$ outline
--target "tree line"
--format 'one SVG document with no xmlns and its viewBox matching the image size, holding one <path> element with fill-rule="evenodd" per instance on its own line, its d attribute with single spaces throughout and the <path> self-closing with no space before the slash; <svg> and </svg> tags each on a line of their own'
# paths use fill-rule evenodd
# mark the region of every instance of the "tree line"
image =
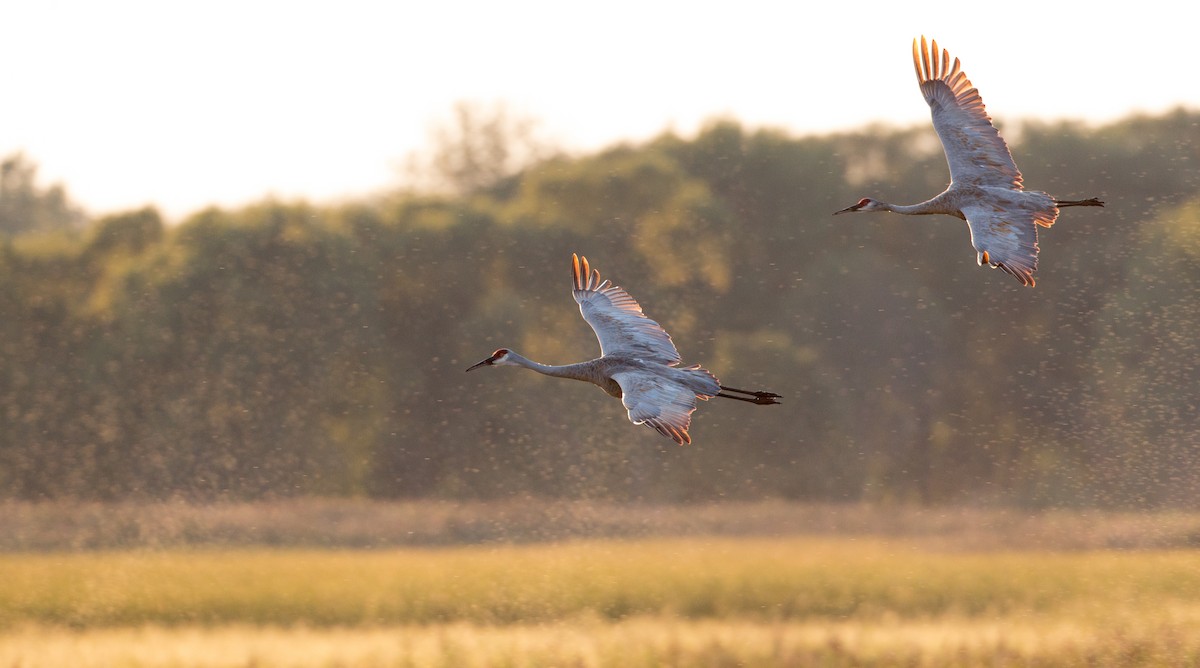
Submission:
<svg viewBox="0 0 1200 668">
<path fill-rule="evenodd" d="M 239 209 L 206 209 L 170 226 L 151 208 L 83 220 L 58 189 L 37 189 L 30 176 L 0 194 L 0 492 L 25 499 L 248 499 L 309 494 L 384 497 L 497 498 L 514 495 L 677 501 L 772 497 L 936 503 L 1010 503 L 1039 506 L 1194 507 L 1200 496 L 1200 377 L 1195 333 L 1200 327 L 1200 113 L 1179 111 L 1092 127 L 1076 123 L 1028 123 L 1005 131 L 1028 186 L 1068 199 L 1100 195 L 1107 209 L 1067 209 L 1052 229 L 1042 231 L 1038 287 L 1027 290 L 1002 273 L 978 269 L 965 225 L 949 217 L 830 216 L 862 196 L 917 202 L 942 190 L 949 174 L 932 130 L 877 127 L 833 135 L 803 137 L 716 120 L 692 138 L 671 134 L 582 156 L 544 156 L 516 173 L 500 173 L 453 194 L 406 191 L 339 205 L 267 200 Z M 670 332 L 687 363 L 701 362 L 727 384 L 779 391 L 786 404 L 768 409 L 710 401 L 694 414 L 693 445 L 683 448 L 627 421 L 622 405 L 593 388 L 506 369 L 466 375 L 464 368 L 504 346 L 550 364 L 590 359 L 599 348 L 569 295 L 570 253 L 585 253 L 604 276 L 623 286 Z M 40 211 L 36 226 L 19 211 Z"/>
</svg>

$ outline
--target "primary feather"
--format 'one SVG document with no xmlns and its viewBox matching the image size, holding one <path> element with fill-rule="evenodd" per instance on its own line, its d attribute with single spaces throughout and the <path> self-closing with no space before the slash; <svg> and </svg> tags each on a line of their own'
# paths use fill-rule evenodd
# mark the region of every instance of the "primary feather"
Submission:
<svg viewBox="0 0 1200 668">
<path fill-rule="evenodd" d="M 1022 177 L 1005 142 L 993 125 L 978 91 L 960 69 L 960 62 L 956 57 L 951 65 L 948 52 L 943 49 L 939 55 L 936 39 L 932 44 L 932 52 L 922 35 L 919 52 L 917 42 L 914 38 L 914 63 L 917 67 L 920 90 L 931 109 L 932 123 L 941 141 L 951 174 L 951 181 L 963 184 L 1021 189 Z"/>
<path fill-rule="evenodd" d="M 581 259 L 575 254 L 573 261 L 574 299 L 579 305 L 582 317 L 591 326 L 599 341 L 602 355 L 625 354 L 638 356 L 648 361 L 656 361 L 671 365 L 680 364 L 681 358 L 669 335 L 658 323 L 645 316 L 639 303 L 623 289 L 606 281 L 601 281 L 599 272 L 590 268 L 586 257 Z"/>
</svg>

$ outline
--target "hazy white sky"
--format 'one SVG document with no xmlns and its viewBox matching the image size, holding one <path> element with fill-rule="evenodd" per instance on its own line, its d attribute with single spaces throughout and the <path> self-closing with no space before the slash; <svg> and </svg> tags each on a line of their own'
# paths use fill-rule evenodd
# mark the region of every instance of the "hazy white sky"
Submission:
<svg viewBox="0 0 1200 668">
<path fill-rule="evenodd" d="M 910 55 L 912 37 L 927 34 L 960 59 L 995 119 L 1065 118 L 1107 121 L 1134 111 L 1159 112 L 1180 104 L 1200 109 L 1200 41 L 1187 3 L 1148 1 L 1121 5 L 1091 2 L 984 3 L 838 2 L 660 2 L 633 0 L 581 3 L 516 0 L 481 2 L 258 2 L 247 0 L 176 3 L 157 0 L 0 0 L 0 155 L 20 149 L 41 166 L 42 182 L 63 181 L 73 198 L 95 214 L 153 203 L 174 219 L 210 204 L 234 206 L 270 195 L 321 200 L 375 191 L 397 183 L 399 166 L 459 100 L 505 101 L 512 110 L 539 118 L 544 131 L 569 149 L 594 149 L 622 139 L 646 139 L 669 127 L 687 134 L 719 114 L 801 133 L 848 129 L 874 120 L 901 125 L 928 122 L 928 109 L 917 91 Z"/>
</svg>

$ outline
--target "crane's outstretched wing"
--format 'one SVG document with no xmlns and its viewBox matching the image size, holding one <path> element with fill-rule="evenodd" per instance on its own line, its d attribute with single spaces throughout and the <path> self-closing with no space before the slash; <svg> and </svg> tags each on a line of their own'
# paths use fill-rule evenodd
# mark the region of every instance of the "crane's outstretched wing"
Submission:
<svg viewBox="0 0 1200 668">
<path fill-rule="evenodd" d="M 978 263 L 1001 269 L 1013 276 L 1025 286 L 1032 287 L 1036 284 L 1033 275 L 1038 265 L 1037 225 L 1047 226 L 1054 221 L 1052 217 L 1046 222 L 1034 212 L 1017 209 L 1001 211 L 986 205 L 976 205 L 961 208 L 970 229 L 972 243 L 978 254 Z"/>
<path fill-rule="evenodd" d="M 601 281 L 599 272 L 591 269 L 586 259 L 573 254 L 573 296 L 579 305 L 582 316 L 595 332 L 600 344 L 602 354 L 626 353 L 648 361 L 655 361 L 670 365 L 679 364 L 681 358 L 670 337 L 660 325 L 644 315 L 640 306 L 625 290 L 606 281 Z"/>
<path fill-rule="evenodd" d="M 681 445 L 690 443 L 691 439 L 688 433 L 692 413 L 696 409 L 697 396 L 695 392 L 680 384 L 658 375 L 646 371 L 630 370 L 615 373 L 611 376 L 622 388 L 622 402 L 627 409 L 630 421 L 636 424 L 646 424 Z"/>
<path fill-rule="evenodd" d="M 943 49 L 939 55 L 936 40 L 932 44 L 932 52 L 922 35 L 919 49 L 916 38 L 913 43 L 913 57 L 921 92 L 931 108 L 933 124 L 943 146 L 953 181 L 966 184 L 1001 186 L 1020 190 L 1022 177 L 1006 144 L 992 124 L 979 94 L 961 70 L 959 60 L 955 57 L 952 67 L 947 51 Z"/>
</svg>

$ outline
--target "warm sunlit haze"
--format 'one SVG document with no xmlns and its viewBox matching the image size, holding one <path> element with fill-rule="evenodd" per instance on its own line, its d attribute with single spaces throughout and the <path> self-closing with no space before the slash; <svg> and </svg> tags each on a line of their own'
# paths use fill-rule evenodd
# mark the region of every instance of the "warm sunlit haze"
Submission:
<svg viewBox="0 0 1200 668">
<path fill-rule="evenodd" d="M 0 13 L 0 667 L 683 667 L 1200 666 L 1200 299 L 1200 45 L 1190 15 L 1160 0 L 1135 3 L 659 2 L 206 2 L 12 0 Z M 963 79 L 939 58 L 917 82 L 911 45 L 924 34 L 962 61 L 1030 189 L 1012 192 L 1015 172 Z"/>
<path fill-rule="evenodd" d="M 1085 2 L 987 3 L 650 3 L 619 1 L 598 5 L 540 2 L 378 3 L 217 2 L 189 5 L 132 0 L 98 3 L 72 1 L 10 4 L 0 11 L 0 62 L 5 63 L 5 102 L 0 107 L 0 155 L 20 150 L 39 165 L 42 182 L 63 182 L 72 198 L 94 214 L 153 203 L 174 220 L 207 205 L 235 206 L 267 196 L 324 200 L 375 192 L 397 185 L 405 157 L 426 146 L 431 126 L 446 118 L 457 101 L 502 102 L 517 113 L 539 119 L 541 131 L 561 149 L 586 152 L 621 140 L 645 140 L 669 128 L 688 135 L 713 117 L 731 117 L 750 126 L 775 126 L 797 134 L 837 131 L 876 122 L 904 126 L 928 121 L 928 110 L 917 91 L 909 53 L 912 37 L 928 34 L 960 59 L 998 123 L 1062 118 L 1102 123 L 1136 112 L 1200 106 L 1200 90 L 1182 73 L 1200 58 L 1191 21 L 1167 20 L 1176 6 L 1151 2 L 1113 12 Z"/>
</svg>

